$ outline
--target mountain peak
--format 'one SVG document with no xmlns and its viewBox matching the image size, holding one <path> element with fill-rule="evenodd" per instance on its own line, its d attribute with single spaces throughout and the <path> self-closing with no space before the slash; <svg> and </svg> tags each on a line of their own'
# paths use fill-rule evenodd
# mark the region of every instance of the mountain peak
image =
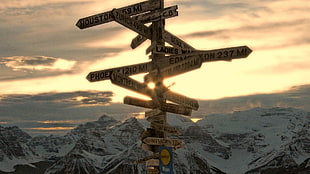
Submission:
<svg viewBox="0 0 310 174">
<path fill-rule="evenodd" d="M 101 122 L 113 121 L 117 121 L 115 119 L 107 115 L 103 115 L 99 117 L 98 121 Z"/>
</svg>

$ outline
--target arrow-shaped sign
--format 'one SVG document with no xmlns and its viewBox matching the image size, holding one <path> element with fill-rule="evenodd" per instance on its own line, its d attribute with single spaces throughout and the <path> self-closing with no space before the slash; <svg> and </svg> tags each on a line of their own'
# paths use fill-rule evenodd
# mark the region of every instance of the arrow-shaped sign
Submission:
<svg viewBox="0 0 310 174">
<path fill-rule="evenodd" d="M 134 49 L 138 47 L 140 45 L 145 41 L 147 40 L 147 38 L 141 35 L 137 35 L 132 41 L 130 45 L 131 48 Z"/>
<path fill-rule="evenodd" d="M 221 60 L 226 60 L 224 61 L 241 58 L 246 58 L 252 51 L 249 47 L 245 46 L 241 46 L 237 47 L 233 47 L 220 49 L 211 50 L 207 51 L 203 51 L 191 53 L 188 54 L 199 55 L 202 60 L 202 62 L 207 62 Z"/>
<path fill-rule="evenodd" d="M 136 106 L 153 109 L 157 110 L 158 109 L 162 110 L 163 111 L 172 113 L 179 114 L 187 116 L 191 116 L 192 111 L 191 107 L 187 107 L 182 105 L 178 105 L 171 103 L 161 103 L 160 105 L 155 103 L 153 100 L 143 100 L 138 98 L 127 96 L 124 99 L 124 104 L 126 104 Z M 144 113 L 147 114 L 144 116 L 149 117 L 152 113 L 154 116 L 155 112 L 155 111 L 153 112 L 148 112 Z M 192 98 L 191 100 L 193 100 Z"/>
<path fill-rule="evenodd" d="M 113 12 L 112 13 L 115 21 L 124 26 L 138 33 L 147 38 L 151 39 L 151 30 L 149 28 L 139 21 L 133 19 L 129 16 L 127 15 L 123 12 L 119 10 L 115 9 L 111 11 Z"/>
<path fill-rule="evenodd" d="M 191 49 L 180 48 L 176 47 L 172 47 L 160 45 L 156 45 L 155 49 L 154 50 L 155 53 L 166 54 L 183 54 L 195 52 L 195 50 Z"/>
<path fill-rule="evenodd" d="M 160 131 L 176 135 L 181 135 L 180 131 L 176 128 L 168 126 L 169 125 L 164 125 L 159 123 L 153 122 L 151 122 L 151 127 L 159 131 Z"/>
<path fill-rule="evenodd" d="M 77 27 L 81 29 L 87 28 L 98 25 L 110 22 L 114 20 L 113 16 L 112 11 L 106 11 L 108 12 L 101 13 L 83 18 L 79 19 L 77 23 L 76 24 Z M 160 0 L 153 0 L 151 1 L 146 1 L 139 3 L 120 8 L 118 10 L 130 16 L 158 9 L 161 7 Z"/>
<path fill-rule="evenodd" d="M 154 12 L 152 12 L 139 15 L 133 16 L 132 18 L 141 22 L 142 23 L 148 23 L 156 21 L 163 19 L 167 19 L 173 17 L 178 16 L 178 11 L 177 13 L 178 6 L 176 5 Z"/>
<path fill-rule="evenodd" d="M 190 45 L 181 39 L 169 32 L 165 30 L 163 34 L 164 40 L 171 45 L 177 48 L 179 48 L 191 50 L 195 51 L 195 48 L 194 48 Z M 149 39 L 141 35 L 138 35 L 133 39 L 131 44 L 131 48 L 134 49 L 144 42 L 144 41 Z M 139 42 L 136 41 L 139 40 Z M 149 28 L 151 28 L 150 26 Z"/>
<path fill-rule="evenodd" d="M 191 116 L 192 110 L 190 107 L 182 106 L 183 105 L 178 105 L 170 103 L 165 103 L 161 105 L 161 110 L 163 110 L 163 111 L 172 113 L 179 114 L 187 116 Z"/>
<path fill-rule="evenodd" d="M 143 158 L 135 161 L 134 164 L 137 164 L 148 161 L 148 160 L 158 158 L 159 154 L 158 156 L 158 153 L 154 153 L 154 154 Z"/>
<path fill-rule="evenodd" d="M 147 174 L 158 174 L 161 172 L 156 168 L 147 168 Z"/>
<path fill-rule="evenodd" d="M 112 83 L 117 85 L 128 89 L 133 91 L 152 97 L 150 96 L 154 96 L 154 92 L 152 89 L 148 88 L 148 86 L 133 79 L 127 76 L 117 72 L 113 72 L 110 79 Z"/>
<path fill-rule="evenodd" d="M 173 102 L 181 104 L 191 108 L 195 110 L 198 110 L 199 106 L 198 101 L 187 97 L 183 95 L 179 94 L 176 93 L 171 91 L 168 91 L 164 93 L 164 98 Z"/>
<path fill-rule="evenodd" d="M 150 117 L 158 115 L 161 115 L 162 113 L 163 112 L 159 109 L 153 109 L 149 111 L 146 111 L 145 113 L 145 117 Z"/>
<path fill-rule="evenodd" d="M 157 159 L 149 159 L 151 160 L 147 160 L 146 163 L 147 166 L 159 166 L 159 160 Z"/>
<path fill-rule="evenodd" d="M 152 137 L 148 137 L 144 139 L 143 142 L 149 145 L 162 145 L 166 146 L 171 147 L 179 145 L 183 143 L 183 141 L 179 139 L 175 139 L 163 138 Z"/>
<path fill-rule="evenodd" d="M 195 50 L 195 48 L 194 48 L 190 45 L 181 39 L 169 32 L 165 30 L 163 34 L 164 40 L 171 45 L 178 48 L 182 48 Z"/>
<path fill-rule="evenodd" d="M 156 81 L 156 77 L 160 76 L 160 78 L 165 78 L 170 77 L 184 73 L 200 68 L 202 64 L 201 58 L 197 56 L 194 56 L 187 59 L 182 59 L 184 60 L 177 62 L 179 63 L 172 64 L 162 69 L 158 69 L 149 73 L 149 74 L 145 76 L 145 81 Z"/>
<path fill-rule="evenodd" d="M 147 108 L 153 109 L 159 107 L 159 105 L 156 105 L 154 101 L 150 100 L 144 100 L 133 97 L 127 96 L 123 99 L 124 104 L 126 104 L 136 106 Z"/>
<path fill-rule="evenodd" d="M 172 64 L 176 64 L 192 57 L 198 57 L 200 58 L 202 62 L 220 61 L 224 60 L 225 61 L 229 61 L 233 59 L 246 58 L 252 51 L 249 47 L 245 46 L 240 46 L 238 47 L 231 47 L 227 48 L 210 50 L 202 51 L 195 51 L 191 53 L 182 54 L 176 55 L 168 56 L 167 55 L 165 59 L 161 59 L 159 63 L 161 68 L 162 67 L 171 66 Z"/>
<path fill-rule="evenodd" d="M 91 72 L 87 75 L 86 79 L 91 82 L 106 80 L 110 79 L 111 75 L 113 72 L 117 72 L 125 75 L 128 76 L 136 74 L 149 72 L 152 68 L 152 63 L 150 62 L 145 62 L 147 63 L 143 63 L 126 66 L 109 69 L 97 71 Z"/>
</svg>

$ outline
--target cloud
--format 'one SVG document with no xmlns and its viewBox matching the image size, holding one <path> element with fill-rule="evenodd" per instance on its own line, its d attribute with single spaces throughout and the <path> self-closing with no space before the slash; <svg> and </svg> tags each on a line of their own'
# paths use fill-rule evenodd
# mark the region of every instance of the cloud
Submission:
<svg viewBox="0 0 310 174">
<path fill-rule="evenodd" d="M 257 107 L 268 108 L 277 107 L 290 108 L 295 108 L 304 110 L 310 112 L 310 85 L 303 85 L 299 86 L 295 86 L 286 91 L 276 93 L 264 94 L 258 94 L 245 96 L 224 98 L 217 100 L 208 100 L 200 101 L 200 107 L 199 111 L 194 113 L 196 117 L 197 116 L 208 115 L 216 113 L 232 113 L 232 112 L 245 110 Z"/>
<path fill-rule="evenodd" d="M 42 93 L 33 95 L 21 94 L 3 95 L 1 96 L 0 105 L 15 104 L 26 103 L 24 102 L 31 103 L 42 103 L 57 104 L 61 103 L 65 106 L 81 106 L 86 104 L 87 105 L 96 105 L 100 104 L 102 105 L 107 104 L 111 102 L 111 98 L 113 95 L 113 93 L 108 91 L 109 92 L 91 91 L 75 91 L 77 92 L 57 93 Z"/>
<path fill-rule="evenodd" d="M 63 133 L 67 132 L 63 129 L 67 129 L 69 130 L 78 125 L 83 123 L 96 120 L 101 116 L 105 114 L 120 120 L 127 118 L 133 113 L 140 112 L 142 108 L 133 107 L 119 103 L 111 103 L 112 92 L 108 91 L 77 91 L 73 92 L 43 93 L 28 95 L 30 94 L 22 94 L 0 95 L 0 125 L 10 126 L 15 125 L 33 134 Z"/>
<path fill-rule="evenodd" d="M 71 70 L 74 65 L 75 65 L 76 61 L 65 60 L 65 59 L 51 57 L 41 56 L 32 57 L 28 56 L 15 56 L 11 57 L 0 57 L 0 64 L 4 64 L 6 66 L 10 68 L 14 71 L 64 71 Z"/>
<path fill-rule="evenodd" d="M 274 65 L 268 66 L 270 67 L 265 67 L 261 69 L 256 69 L 258 70 L 251 71 L 251 73 L 268 74 L 275 74 L 273 73 L 282 74 L 288 74 L 299 71 L 309 71 L 310 67 L 310 62 L 308 61 L 292 61 L 290 62 L 285 62 Z"/>
</svg>

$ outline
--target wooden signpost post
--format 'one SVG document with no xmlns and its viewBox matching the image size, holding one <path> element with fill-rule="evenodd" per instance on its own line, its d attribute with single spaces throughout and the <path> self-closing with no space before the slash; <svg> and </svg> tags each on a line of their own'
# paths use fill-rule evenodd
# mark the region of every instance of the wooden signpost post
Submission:
<svg viewBox="0 0 310 174">
<path fill-rule="evenodd" d="M 184 143 L 180 140 L 167 138 L 169 134 L 180 135 L 180 131 L 174 127 L 170 127 L 167 123 L 167 112 L 189 116 L 191 116 L 192 110 L 198 110 L 199 105 L 197 100 L 182 95 L 169 90 L 163 83 L 164 78 L 169 78 L 178 75 L 200 68 L 203 62 L 224 61 L 230 61 L 233 59 L 246 58 L 252 51 L 249 47 L 245 46 L 234 47 L 211 50 L 197 50 L 186 42 L 169 32 L 165 30 L 165 21 L 166 19 L 178 16 L 178 6 L 176 5 L 170 7 L 164 8 L 164 0 L 149 0 L 120 8 L 115 8 L 110 11 L 105 12 L 79 19 L 76 24 L 78 28 L 83 29 L 114 21 L 139 34 L 132 40 L 130 45 L 132 49 L 135 49 L 148 39 L 151 41 L 151 45 L 146 49 L 146 54 L 152 53 L 149 57 L 153 60 L 149 62 L 108 69 L 91 72 L 87 75 L 86 79 L 91 82 L 110 80 L 114 84 L 147 96 L 152 100 L 144 100 L 128 96 L 124 98 L 124 103 L 127 104 L 152 109 L 144 113 L 150 123 L 150 127 L 141 134 L 142 149 L 153 152 L 153 154 L 142 159 L 136 160 L 134 164 L 147 163 L 147 168 L 148 174 L 165 173 L 158 167 L 159 149 L 163 147 L 168 146 L 175 150 L 184 147 Z M 149 73 L 144 77 L 144 82 L 140 82 L 129 77 L 129 76 L 142 73 Z M 148 82 L 154 82 L 156 85 L 154 89 L 148 87 Z M 171 46 L 164 44 L 169 43 Z M 150 23 L 150 25 L 145 24 Z"/>
</svg>

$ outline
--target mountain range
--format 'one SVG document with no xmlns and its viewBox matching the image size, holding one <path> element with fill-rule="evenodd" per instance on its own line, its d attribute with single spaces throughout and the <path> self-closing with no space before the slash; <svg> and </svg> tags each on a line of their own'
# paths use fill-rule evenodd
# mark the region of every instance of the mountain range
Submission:
<svg viewBox="0 0 310 174">
<path fill-rule="evenodd" d="M 184 147 L 174 151 L 174 174 L 198 174 L 221 173 L 233 174 L 280 173 L 303 174 L 310 173 L 310 112 L 291 108 L 254 108 L 249 110 L 236 112 L 229 114 L 217 114 L 205 116 L 199 121 L 195 123 L 191 121 L 189 117 L 174 115 L 168 115 L 168 123 L 181 131 L 182 135 L 169 136 L 170 138 L 183 139 L 185 143 Z M 53 174 L 73 173 L 78 174 L 139 174 L 146 173 L 145 163 L 137 164 L 132 163 L 152 154 L 141 149 L 140 134 L 149 126 L 149 122 L 144 119 L 131 118 L 122 122 L 105 115 L 103 115 L 96 121 L 81 124 L 63 136 L 40 136 L 32 137 L 17 127 L 6 127 L 0 126 L 0 174 L 38 173 Z"/>
</svg>

